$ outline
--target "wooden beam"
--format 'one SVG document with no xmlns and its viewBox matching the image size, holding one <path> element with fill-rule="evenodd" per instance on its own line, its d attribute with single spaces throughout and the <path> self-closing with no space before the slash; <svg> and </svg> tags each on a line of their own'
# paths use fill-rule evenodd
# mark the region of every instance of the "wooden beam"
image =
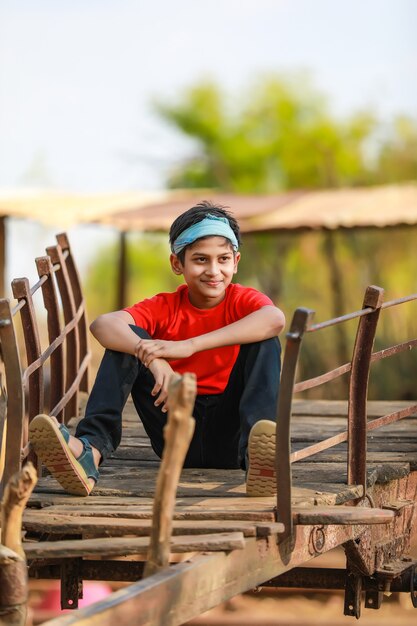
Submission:
<svg viewBox="0 0 417 626">
<path fill-rule="evenodd" d="M 149 519 L 112 518 L 98 516 L 77 518 L 76 516 L 60 513 L 36 511 L 26 511 L 23 524 L 24 529 L 29 532 L 76 535 L 87 535 L 91 537 L 113 537 L 127 535 L 149 537 L 153 530 L 153 522 Z M 272 522 L 254 522 L 243 520 L 174 520 L 172 524 L 172 535 L 193 535 L 223 532 L 242 532 L 246 536 L 256 536 L 258 525 L 264 529 L 271 527 L 273 533 L 276 525 Z M 279 524 L 280 529 L 284 528 Z"/>
<path fill-rule="evenodd" d="M 395 516 L 395 511 L 376 508 L 368 508 L 356 506 L 315 507 L 299 509 L 298 511 L 293 510 L 295 524 L 306 525 L 337 525 L 360 524 L 370 525 L 379 524 L 387 524 L 392 522 Z"/>
<path fill-rule="evenodd" d="M 23 544 L 27 559 L 58 559 L 99 556 L 104 557 L 126 556 L 138 554 L 147 554 L 149 547 L 149 537 L 114 537 L 110 538 L 99 538 L 75 540 L 49 541 Z M 229 550 L 243 549 L 245 544 L 243 533 L 239 532 L 230 532 L 191 536 L 180 536 L 172 537 L 169 546 L 172 553 L 179 554 L 200 551 L 212 552 Z"/>
<path fill-rule="evenodd" d="M 117 592 L 92 606 L 47 622 L 44 626 L 68 626 L 74 624 L 81 626 L 125 626 L 178 626 L 239 593 L 247 591 L 260 585 L 265 581 L 313 558 L 309 548 L 309 537 L 313 527 L 299 526 L 295 528 L 294 544 L 290 541 L 278 546 L 275 538 L 260 539 L 252 538 L 246 539 L 244 549 L 196 556 L 188 561 L 174 565 Z M 326 535 L 326 551 L 360 535 L 362 531 L 361 525 L 332 528 Z"/>
</svg>

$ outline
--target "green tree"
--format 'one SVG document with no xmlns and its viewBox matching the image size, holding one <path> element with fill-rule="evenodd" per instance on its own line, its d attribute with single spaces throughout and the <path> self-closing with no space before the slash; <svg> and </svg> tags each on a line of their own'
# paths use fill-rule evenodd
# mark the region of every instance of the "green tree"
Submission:
<svg viewBox="0 0 417 626">
<path fill-rule="evenodd" d="M 215 83 L 202 83 L 190 88 L 178 102 L 172 104 L 158 103 L 157 108 L 162 118 L 196 141 L 196 153 L 171 173 L 168 182 L 169 187 L 192 187 L 203 188 L 216 187 L 229 191 L 248 193 L 263 193 L 295 188 L 322 188 L 364 184 L 371 176 L 366 160 L 365 146 L 372 136 L 376 122 L 371 112 L 358 113 L 343 122 L 336 120 L 329 111 L 325 98 L 313 88 L 307 78 L 296 80 L 267 78 L 241 98 L 235 97 L 233 103 Z"/>
<path fill-rule="evenodd" d="M 378 182 L 389 183 L 393 183 L 401 181 L 406 181 L 417 180 L 417 123 L 406 116 L 397 116 L 387 136 L 381 143 L 377 159 L 376 168 Z"/>
</svg>

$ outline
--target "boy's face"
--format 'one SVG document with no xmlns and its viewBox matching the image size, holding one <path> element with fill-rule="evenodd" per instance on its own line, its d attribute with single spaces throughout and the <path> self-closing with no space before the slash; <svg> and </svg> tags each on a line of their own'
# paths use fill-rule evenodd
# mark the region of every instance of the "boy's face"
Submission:
<svg viewBox="0 0 417 626">
<path fill-rule="evenodd" d="M 190 303 L 199 308 L 211 308 L 220 303 L 225 298 L 225 292 L 237 270 L 240 257 L 240 252 L 235 253 L 229 241 L 222 236 L 213 236 L 198 240 L 186 248 L 184 263 L 183 265 L 175 254 L 171 254 L 170 260 L 173 271 L 178 275 L 182 274 L 189 289 Z"/>
</svg>

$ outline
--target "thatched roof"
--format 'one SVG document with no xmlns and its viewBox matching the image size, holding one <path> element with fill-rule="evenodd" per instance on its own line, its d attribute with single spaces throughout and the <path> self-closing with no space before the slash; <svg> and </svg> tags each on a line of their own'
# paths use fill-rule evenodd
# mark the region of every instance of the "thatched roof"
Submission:
<svg viewBox="0 0 417 626">
<path fill-rule="evenodd" d="M 239 221 L 243 232 L 304 228 L 379 227 L 417 223 L 417 183 L 361 188 L 314 191 L 298 191 L 267 195 L 242 195 L 222 193 L 211 190 L 186 190 L 147 192 L 129 192 L 114 194 L 69 194 L 49 191 L 15 192 L 0 191 L 0 215 L 33 219 L 49 225 L 64 228 L 77 223 L 97 223 L 110 225 L 125 231 L 154 231 L 167 230 L 175 217 L 197 202 L 206 199 L 228 206 Z"/>
</svg>

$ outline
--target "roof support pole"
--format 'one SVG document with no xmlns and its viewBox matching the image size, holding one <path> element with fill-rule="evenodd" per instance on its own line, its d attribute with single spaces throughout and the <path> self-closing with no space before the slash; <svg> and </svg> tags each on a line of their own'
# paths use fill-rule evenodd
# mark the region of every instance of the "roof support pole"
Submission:
<svg viewBox="0 0 417 626">
<path fill-rule="evenodd" d="M 5 232 L 6 228 L 6 217 L 0 215 L 0 297 L 5 297 L 5 290 L 6 280 L 5 276 L 6 268 L 6 252 L 5 248 L 6 238 Z"/>
<path fill-rule="evenodd" d="M 128 272 L 127 263 L 128 262 L 127 255 L 127 231 L 121 231 L 119 239 L 119 256 L 118 277 L 117 284 L 116 305 L 116 309 L 119 310 L 123 309 L 127 304 L 127 300 L 126 296 L 127 292 L 127 276 Z"/>
</svg>

